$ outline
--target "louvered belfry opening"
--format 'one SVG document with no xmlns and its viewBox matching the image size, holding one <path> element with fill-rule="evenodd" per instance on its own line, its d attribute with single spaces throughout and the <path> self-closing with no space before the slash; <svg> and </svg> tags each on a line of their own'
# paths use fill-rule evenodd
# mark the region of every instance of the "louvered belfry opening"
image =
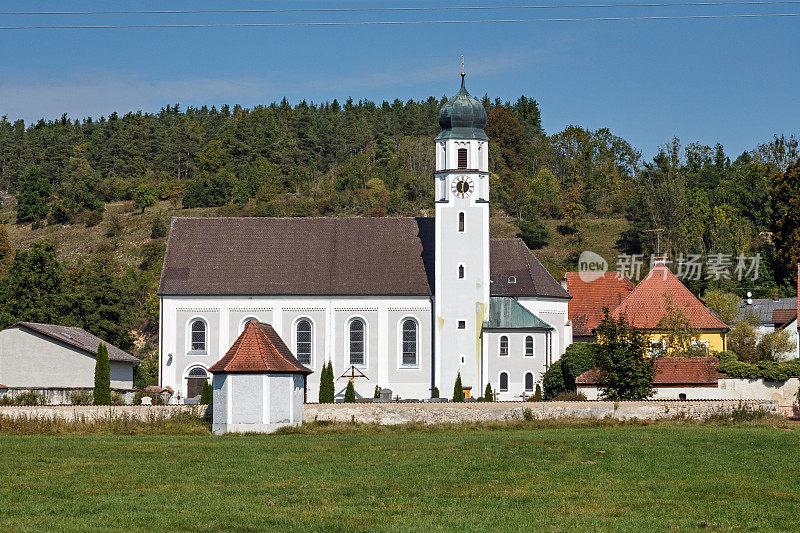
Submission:
<svg viewBox="0 0 800 533">
<path fill-rule="evenodd" d="M 461 169 L 466 169 L 467 167 L 467 149 L 463 148 L 459 148 L 461 149 L 458 149 L 458 168 Z"/>
</svg>

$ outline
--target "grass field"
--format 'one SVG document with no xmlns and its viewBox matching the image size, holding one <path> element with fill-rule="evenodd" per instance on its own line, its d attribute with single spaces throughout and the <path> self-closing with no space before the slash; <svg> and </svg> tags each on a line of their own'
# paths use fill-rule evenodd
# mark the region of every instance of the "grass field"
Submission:
<svg viewBox="0 0 800 533">
<path fill-rule="evenodd" d="M 761 424 L 731 425 L 675 423 L 670 424 L 581 427 L 541 427 L 520 425 L 498 429 L 479 428 L 302 430 L 300 434 L 249 436 L 0 435 L 0 530 L 268 530 L 557 531 L 778 530 L 800 529 L 800 433 L 794 426 Z"/>
</svg>

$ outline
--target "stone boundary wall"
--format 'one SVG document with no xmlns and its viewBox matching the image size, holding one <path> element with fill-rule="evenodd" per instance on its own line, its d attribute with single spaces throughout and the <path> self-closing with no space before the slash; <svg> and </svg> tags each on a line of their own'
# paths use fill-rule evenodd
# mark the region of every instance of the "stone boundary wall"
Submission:
<svg viewBox="0 0 800 533">
<path fill-rule="evenodd" d="M 433 424 L 508 421 L 524 419 L 525 409 L 530 409 L 534 419 L 581 418 L 629 420 L 633 419 L 648 420 L 677 418 L 704 419 L 716 414 L 729 413 L 743 406 L 776 414 L 787 415 L 775 400 L 757 400 L 752 401 L 630 401 L 614 403 L 609 401 L 547 402 L 531 402 L 451 403 L 386 403 L 364 404 L 306 404 L 304 408 L 304 422 L 321 421 L 390 425 L 410 423 Z"/>
<path fill-rule="evenodd" d="M 304 422 L 321 421 L 386 425 L 413 423 L 429 424 L 509 421 L 525 419 L 525 409 L 530 409 L 532 416 L 537 419 L 581 418 L 629 420 L 633 419 L 648 420 L 677 418 L 704 419 L 716 414 L 728 413 L 743 406 L 789 417 L 793 414 L 775 400 L 729 401 L 651 401 L 609 402 L 605 401 L 547 402 L 440 403 L 308 404 L 304 406 Z M 209 406 L 191 405 L 162 405 L 158 406 L 0 406 L 0 417 L 19 418 L 19 417 L 90 421 L 121 417 L 144 421 L 171 417 L 181 413 L 211 417 Z"/>
<path fill-rule="evenodd" d="M 181 413 L 187 413 L 198 416 L 210 415 L 209 407 L 204 405 L 178 405 L 140 406 L 125 405 L 121 406 L 0 406 L 0 417 L 18 418 L 22 417 L 64 420 L 73 421 L 71 420 L 91 421 L 103 419 L 127 417 L 135 420 L 148 421 L 169 418 Z"/>
</svg>

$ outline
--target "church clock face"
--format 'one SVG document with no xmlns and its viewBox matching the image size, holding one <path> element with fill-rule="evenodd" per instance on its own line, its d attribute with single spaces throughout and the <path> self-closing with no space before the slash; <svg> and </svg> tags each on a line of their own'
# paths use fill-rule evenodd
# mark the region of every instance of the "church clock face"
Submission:
<svg viewBox="0 0 800 533">
<path fill-rule="evenodd" d="M 468 176 L 464 176 L 455 179 L 452 184 L 452 190 L 455 195 L 460 198 L 464 198 L 468 197 L 473 192 L 474 188 L 473 180 Z"/>
</svg>

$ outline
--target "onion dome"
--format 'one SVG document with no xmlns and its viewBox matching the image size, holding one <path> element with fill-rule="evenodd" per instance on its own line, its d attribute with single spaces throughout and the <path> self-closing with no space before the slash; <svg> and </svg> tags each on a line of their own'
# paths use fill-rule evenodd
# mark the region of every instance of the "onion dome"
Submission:
<svg viewBox="0 0 800 533">
<path fill-rule="evenodd" d="M 470 95 L 465 87 L 465 73 L 462 72 L 461 88 L 454 96 L 449 99 L 441 109 L 438 116 L 439 124 L 442 130 L 436 139 L 456 138 L 461 139 L 476 139 L 488 141 L 488 138 L 484 131 L 486 125 L 487 115 L 483 105 L 475 98 Z"/>
</svg>

